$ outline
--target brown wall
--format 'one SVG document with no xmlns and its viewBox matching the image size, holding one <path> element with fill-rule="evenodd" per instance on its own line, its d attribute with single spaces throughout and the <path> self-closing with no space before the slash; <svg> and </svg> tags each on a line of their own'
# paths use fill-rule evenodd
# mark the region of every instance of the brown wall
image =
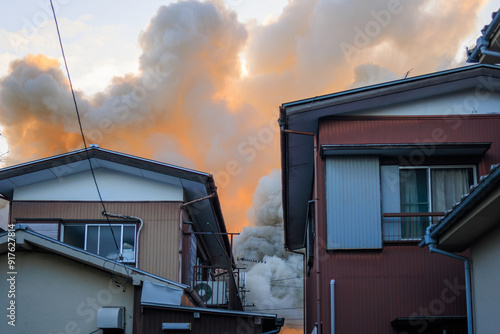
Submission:
<svg viewBox="0 0 500 334">
<path fill-rule="evenodd" d="M 142 333 L 147 334 L 161 334 L 166 332 L 161 330 L 163 323 L 191 323 L 191 331 L 168 331 L 168 333 L 177 334 L 189 333 L 194 334 L 231 334 L 236 333 L 255 334 L 259 334 L 271 329 L 267 329 L 263 328 L 263 319 L 260 324 L 255 321 L 254 317 L 250 316 L 238 316 L 232 315 L 200 312 L 200 317 L 195 319 L 193 310 L 164 309 L 146 306 L 142 306 L 143 311 L 141 319 L 142 327 Z"/>
<path fill-rule="evenodd" d="M 365 251 L 326 251 L 325 160 L 320 158 L 318 166 L 318 237 L 317 241 L 319 266 L 314 265 L 306 282 L 306 333 L 311 333 L 317 320 L 318 292 L 320 297 L 321 318 L 323 333 L 330 333 L 330 280 L 335 279 L 335 311 L 336 333 L 394 333 L 390 323 L 397 317 L 465 315 L 464 266 L 463 262 L 437 254 L 430 254 L 428 250 L 419 248 L 416 244 L 384 245 L 383 250 Z M 319 127 L 319 145 L 328 144 L 438 143 L 449 142 L 464 143 L 471 142 L 492 142 L 490 149 L 482 159 L 475 159 L 478 166 L 478 175 L 489 174 L 490 166 L 500 162 L 500 115 L 464 115 L 456 116 L 348 117 L 332 117 L 321 120 Z M 425 323 L 415 322 L 417 330 L 426 327 Z M 317 268 L 319 268 L 320 288 L 316 286 Z"/>
<path fill-rule="evenodd" d="M 144 223 L 140 236 L 139 245 L 139 268 L 159 276 L 176 281 L 179 281 L 179 240 L 179 208 L 181 203 L 172 202 L 105 202 L 106 212 L 123 215 L 138 217 L 142 219 Z M 13 201 L 11 207 L 11 222 L 15 222 L 16 218 L 48 218 L 71 219 L 106 219 L 102 214 L 103 208 L 100 202 L 43 202 Z"/>
</svg>

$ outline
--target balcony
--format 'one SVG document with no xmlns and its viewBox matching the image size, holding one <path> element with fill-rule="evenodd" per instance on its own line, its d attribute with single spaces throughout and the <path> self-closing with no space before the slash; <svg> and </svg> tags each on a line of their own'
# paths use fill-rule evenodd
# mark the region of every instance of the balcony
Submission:
<svg viewBox="0 0 500 334">
<path fill-rule="evenodd" d="M 441 217 L 445 214 L 441 212 L 426 212 L 422 213 L 386 213 L 382 214 L 382 224 L 383 242 L 419 242 L 425 234 L 426 229 L 429 225 L 437 223 L 440 217 Z"/>
<path fill-rule="evenodd" d="M 222 267 L 204 266 L 195 266 L 192 284 L 193 288 L 198 294 L 207 307 L 218 308 L 226 308 L 232 310 L 243 310 L 242 301 L 244 293 L 244 274 L 239 268 L 231 269 Z"/>
</svg>

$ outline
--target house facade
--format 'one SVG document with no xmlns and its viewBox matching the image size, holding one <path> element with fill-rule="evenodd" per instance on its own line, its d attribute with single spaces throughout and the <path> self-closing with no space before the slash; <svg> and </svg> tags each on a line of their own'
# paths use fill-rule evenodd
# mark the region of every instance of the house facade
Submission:
<svg viewBox="0 0 500 334">
<path fill-rule="evenodd" d="M 92 144 L 89 148 L 5 168 L 0 171 L 0 194 L 10 202 L 9 224 L 23 224 L 38 233 L 105 258 L 112 262 L 124 264 L 170 280 L 191 286 L 200 294 L 206 305 L 242 311 L 238 285 L 238 273 L 231 256 L 231 250 L 213 177 L 209 174 L 104 149 Z"/>
<path fill-rule="evenodd" d="M 464 265 L 461 261 L 431 254 L 418 246 L 428 226 L 437 222 L 483 174 L 487 173 L 491 165 L 500 161 L 500 68 L 489 65 L 476 65 L 283 104 L 280 110 L 284 228 L 286 248 L 304 253 L 306 267 L 305 280 L 306 333 L 444 333 L 466 333 L 467 327 Z"/>
</svg>

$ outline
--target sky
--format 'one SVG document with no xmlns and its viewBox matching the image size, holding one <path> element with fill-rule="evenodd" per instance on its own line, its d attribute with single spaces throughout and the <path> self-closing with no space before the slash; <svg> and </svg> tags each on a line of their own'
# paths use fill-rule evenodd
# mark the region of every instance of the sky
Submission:
<svg viewBox="0 0 500 334">
<path fill-rule="evenodd" d="M 284 266 L 294 265 L 296 260 L 281 253 L 274 259 L 275 246 L 265 254 L 254 252 L 259 246 L 246 243 L 252 234 L 259 234 L 258 240 L 281 245 L 279 240 L 265 239 L 265 233 L 280 233 L 279 181 L 280 155 L 279 146 L 278 107 L 284 103 L 362 86 L 465 66 L 465 47 L 473 47 L 482 27 L 491 21 L 491 13 L 500 7 L 496 1 L 404 0 L 283 0 L 145 1 L 117 0 L 97 1 L 53 0 L 87 144 L 95 143 L 104 148 L 212 173 L 217 185 L 228 231 L 242 233 L 238 248 L 273 263 L 285 258 Z M 10 150 L 3 164 L 11 165 L 83 148 L 49 2 L 45 0 L 25 0 L 11 3 L 0 12 L 0 127 Z M 289 302 L 278 296 L 274 303 Z M 267 270 L 260 263 L 254 271 Z M 270 280 L 284 279 L 276 273 Z"/>
</svg>

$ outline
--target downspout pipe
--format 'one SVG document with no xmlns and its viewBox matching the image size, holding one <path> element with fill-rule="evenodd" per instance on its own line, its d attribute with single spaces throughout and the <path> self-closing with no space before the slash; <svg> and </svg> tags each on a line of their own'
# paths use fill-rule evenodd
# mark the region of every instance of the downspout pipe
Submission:
<svg viewBox="0 0 500 334">
<path fill-rule="evenodd" d="M 331 334 L 335 334 L 335 281 L 333 278 L 330 282 L 330 305 L 331 307 L 330 312 Z"/>
<path fill-rule="evenodd" d="M 435 253 L 439 254 L 460 260 L 464 261 L 465 279 L 466 300 L 467 318 L 467 334 L 473 334 L 472 308 L 471 292 L 470 271 L 470 262 L 468 258 L 436 248 L 436 240 L 430 236 L 432 225 L 427 227 L 423 242 L 419 245 L 422 247 L 426 245 L 428 246 L 431 253 Z"/>
<path fill-rule="evenodd" d="M 106 216 L 121 218 L 128 219 L 133 219 L 137 220 L 141 223 L 137 232 L 135 256 L 136 261 L 134 262 L 136 263 L 135 267 L 139 269 L 139 246 L 140 234 L 143 227 L 144 223 L 142 219 L 138 217 L 118 214 L 114 214 L 103 211 L 102 214 Z"/>
</svg>

